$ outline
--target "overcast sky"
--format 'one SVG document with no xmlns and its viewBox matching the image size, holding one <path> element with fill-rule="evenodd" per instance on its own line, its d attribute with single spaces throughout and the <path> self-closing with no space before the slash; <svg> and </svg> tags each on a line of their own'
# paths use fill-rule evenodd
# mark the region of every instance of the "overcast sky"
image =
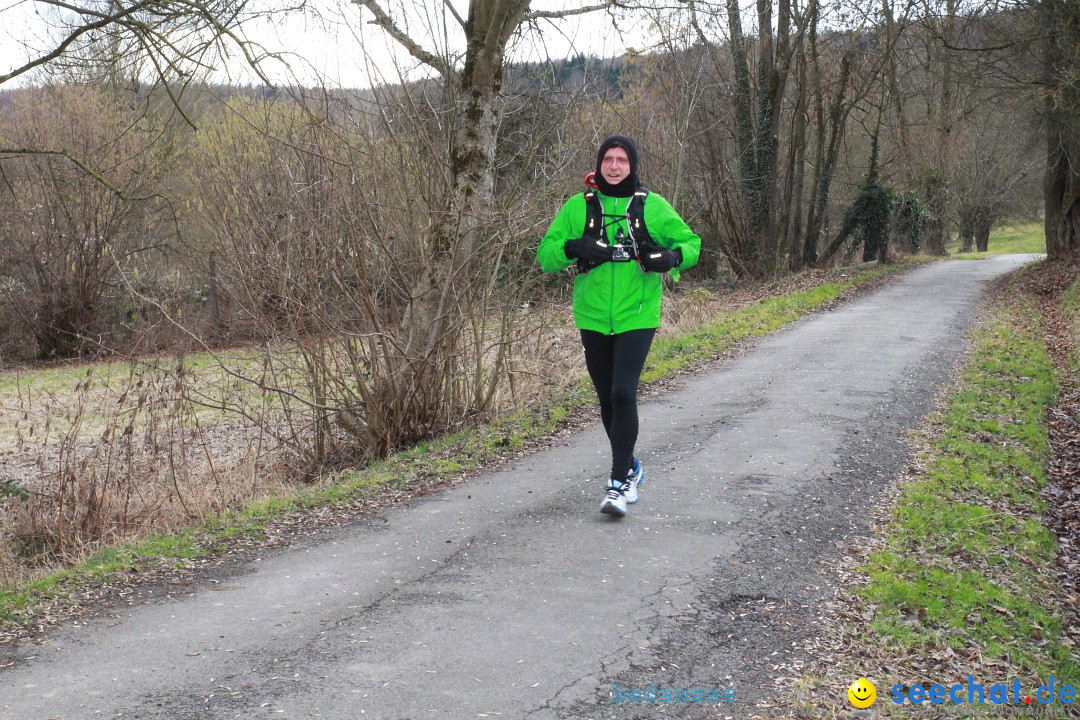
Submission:
<svg viewBox="0 0 1080 720">
<path fill-rule="evenodd" d="M 372 16 L 346 0 L 315 0 L 310 4 L 319 11 L 319 17 L 295 15 L 280 23 L 252 23 L 244 28 L 245 35 L 273 52 L 284 52 L 288 64 L 268 62 L 263 69 L 275 83 L 298 81 L 313 85 L 320 77 L 333 86 L 360 87 L 399 80 L 397 68 L 413 68 L 417 64 L 369 22 Z M 615 29 L 611 17 L 603 12 L 539 25 L 540 35 L 528 28 L 512 48 L 512 59 L 517 61 L 567 57 L 578 52 L 600 56 L 619 55 L 626 47 Z M 45 22 L 37 15 L 34 0 L 0 0 L 0 75 L 26 63 L 32 52 L 52 47 Z M 453 20 L 430 16 L 441 5 L 427 0 L 392 0 L 393 7 L 412 6 L 409 22 L 411 35 L 432 51 L 461 47 L 460 33 Z M 215 81 L 254 82 L 254 76 L 238 61 L 221 64 Z M 533 10 L 556 10 L 581 5 L 571 0 L 533 0 Z M 619 21 L 620 31 L 639 41 L 645 36 L 644 24 L 632 25 L 628 18 Z M 433 39 L 426 28 L 433 25 L 446 36 Z M 462 15 L 467 14 L 467 1 L 454 2 Z"/>
</svg>

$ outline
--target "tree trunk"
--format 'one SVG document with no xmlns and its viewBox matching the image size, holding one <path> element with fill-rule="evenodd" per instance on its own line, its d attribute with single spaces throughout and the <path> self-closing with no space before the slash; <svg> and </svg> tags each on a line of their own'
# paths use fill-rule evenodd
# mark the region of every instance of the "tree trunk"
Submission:
<svg viewBox="0 0 1080 720">
<path fill-rule="evenodd" d="M 449 325 L 455 321 L 455 301 L 469 281 L 468 269 L 478 262 L 482 230 L 493 226 L 495 149 L 498 118 L 498 98 L 501 88 L 505 47 L 511 33 L 518 25 L 529 4 L 528 0 L 510 3 L 493 0 L 475 0 L 471 4 L 466 29 L 468 41 L 464 66 L 456 78 L 447 79 L 457 84 L 452 90 L 461 101 L 455 115 L 449 150 L 450 192 L 443 214 L 434 219 L 431 242 L 431 261 L 418 285 L 425 300 L 414 304 L 414 318 L 425 331 L 416 337 L 425 349 L 437 348 Z"/>
<path fill-rule="evenodd" d="M 817 42 L 818 0 L 811 0 L 807 11 L 808 21 L 808 48 L 813 70 L 812 74 L 815 105 L 814 109 L 817 129 L 816 147 L 813 162 L 813 169 L 805 233 L 802 239 L 802 259 L 805 266 L 814 266 L 817 261 L 817 247 L 820 228 L 815 226 L 818 197 L 825 152 L 825 110 L 824 83 L 821 71 Z"/>
<path fill-rule="evenodd" d="M 763 270 L 774 271 L 782 266 L 783 243 L 777 228 L 777 200 L 779 157 L 779 133 L 782 103 L 786 88 L 791 56 L 790 47 L 791 8 L 789 0 L 779 0 L 775 42 L 772 35 L 773 20 L 772 0 L 758 0 L 759 44 L 759 105 L 757 130 L 755 139 L 759 198 L 755 204 L 758 214 L 753 223 L 763 255 Z"/>
<path fill-rule="evenodd" d="M 802 267 L 802 232 L 803 200 L 805 181 L 805 153 L 807 122 L 806 91 L 806 64 L 804 55 L 800 52 L 796 56 L 798 64 L 795 94 L 795 105 L 792 112 L 793 118 L 793 129 L 791 138 L 783 202 L 784 212 L 781 225 L 781 232 L 787 257 L 787 270 L 793 270 Z"/>
<path fill-rule="evenodd" d="M 941 68 L 941 80 L 940 95 L 935 106 L 938 111 L 936 128 L 937 134 L 936 156 L 935 160 L 938 167 L 944 170 L 951 167 L 952 154 L 953 106 L 954 65 L 950 49 L 940 46 L 936 64 Z M 946 0 L 946 14 L 942 31 L 942 39 L 945 44 L 953 44 L 958 0 Z"/>
<path fill-rule="evenodd" d="M 406 37 L 375 1 L 362 3 L 376 15 L 377 22 L 406 46 L 415 57 L 441 71 L 453 101 L 446 161 L 449 188 L 444 208 L 432 218 L 430 236 L 424 239 L 427 259 L 414 287 L 400 334 L 393 343 L 387 343 L 375 386 L 365 399 L 367 418 L 382 422 L 368 422 L 371 444 L 383 453 L 400 444 L 455 424 L 463 401 L 458 385 L 465 370 L 460 366 L 464 348 L 469 341 L 471 314 L 476 311 L 473 299 L 487 283 L 483 276 L 489 258 L 484 248 L 495 228 L 495 154 L 504 58 L 508 40 L 524 19 L 531 0 L 471 0 L 465 22 L 466 50 L 461 71 L 455 71 Z M 412 435 L 392 432 L 394 425 L 412 428 Z M 432 158 L 434 169 L 441 165 L 439 158 Z"/>
<path fill-rule="evenodd" d="M 990 233 L 992 229 L 994 220 L 992 214 L 988 211 L 979 214 L 975 220 L 973 229 L 976 251 L 984 253 L 988 251 L 988 245 Z"/>
<path fill-rule="evenodd" d="M 972 252 L 975 236 L 975 223 L 969 211 L 961 214 L 959 222 L 959 237 L 961 241 L 961 252 L 966 253 Z"/>
<path fill-rule="evenodd" d="M 886 61 L 886 75 L 891 103 L 895 113 L 895 126 L 897 131 L 898 147 L 905 167 L 913 169 L 915 162 L 911 147 L 909 124 L 904 107 L 904 99 L 897 73 L 899 53 L 895 49 L 888 54 Z M 898 37 L 903 30 L 897 28 L 896 20 L 891 0 L 882 0 L 882 12 L 885 19 L 886 39 L 891 45 L 894 38 Z"/>
<path fill-rule="evenodd" d="M 818 260 L 817 243 L 823 229 L 825 216 L 828 210 L 831 184 L 839 157 L 846 116 L 844 109 L 844 101 L 854 55 L 854 42 L 848 48 L 841 61 L 841 71 L 837 86 L 837 93 L 829 110 L 828 128 L 823 127 L 819 129 L 819 133 L 829 132 L 829 138 L 827 150 L 818 167 L 818 176 L 815 182 L 817 191 L 807 224 L 804 257 L 808 263 L 815 264 Z"/>
<path fill-rule="evenodd" d="M 753 101 L 753 88 L 750 79 L 749 61 L 737 0 L 727 0 L 728 29 L 731 35 L 730 50 L 735 72 L 735 137 L 738 160 L 738 183 L 745 222 L 746 246 L 750 253 L 746 264 L 757 274 L 775 269 L 781 264 L 782 243 L 777 230 L 778 131 L 782 98 L 785 89 L 790 55 L 789 51 L 791 14 L 789 0 L 780 0 L 774 39 L 772 0 L 757 0 L 758 29 L 757 58 L 757 103 Z"/>
<path fill-rule="evenodd" d="M 936 177 L 932 178 L 930 190 L 923 197 L 934 218 L 926 226 L 925 250 L 932 255 L 945 255 L 951 216 L 949 208 L 949 187 L 953 164 L 953 118 L 954 64 L 950 49 L 937 42 L 932 53 L 933 61 L 932 67 L 941 69 L 939 96 L 930 106 L 934 113 L 931 117 L 931 124 L 936 134 L 933 166 L 936 170 Z M 946 0 L 946 12 L 939 32 L 944 43 L 955 44 L 955 29 L 958 0 Z"/>
<path fill-rule="evenodd" d="M 735 138 L 740 188 L 744 193 L 749 194 L 756 164 L 754 155 L 753 134 L 752 93 L 745 39 L 743 35 L 738 0 L 728 0 L 727 8 L 730 37 L 730 50 L 732 57 L 735 79 L 733 102 L 735 107 Z"/>
<path fill-rule="evenodd" d="M 1080 124 L 1076 119 L 1080 109 L 1080 90 L 1077 86 L 1077 76 L 1080 72 L 1080 10 L 1070 0 L 1043 0 L 1039 8 L 1041 23 L 1046 39 L 1044 67 L 1044 81 L 1046 89 L 1045 112 L 1047 127 L 1047 158 L 1044 182 L 1044 206 L 1046 243 L 1048 257 L 1065 257 L 1080 248 L 1080 142 Z"/>
</svg>

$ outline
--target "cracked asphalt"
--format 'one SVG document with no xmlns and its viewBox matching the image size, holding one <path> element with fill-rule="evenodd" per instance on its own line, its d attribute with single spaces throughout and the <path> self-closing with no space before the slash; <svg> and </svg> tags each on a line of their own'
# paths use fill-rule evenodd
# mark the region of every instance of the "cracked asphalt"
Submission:
<svg viewBox="0 0 1080 720">
<path fill-rule="evenodd" d="M 845 538 L 869 533 L 869 507 L 910 461 L 904 434 L 918 423 L 961 356 L 982 288 L 988 281 L 1031 260 L 1033 256 L 1001 256 L 976 262 L 946 261 L 925 266 L 866 297 L 809 317 L 764 340 L 740 358 L 692 377 L 642 403 L 639 453 L 647 472 L 640 503 L 621 521 L 597 513 L 608 459 L 601 427 L 596 425 L 486 475 L 281 552 L 270 552 L 190 596 L 119 610 L 119 615 L 53 629 L 44 643 L 18 646 L 0 676 L 0 718 L 15 720 L 94 718 L 473 718 L 582 719 L 749 717 L 772 692 L 820 602 L 834 592 L 827 566 L 844 555 Z M 654 689 L 661 698 L 683 692 L 683 701 L 648 700 Z"/>
</svg>

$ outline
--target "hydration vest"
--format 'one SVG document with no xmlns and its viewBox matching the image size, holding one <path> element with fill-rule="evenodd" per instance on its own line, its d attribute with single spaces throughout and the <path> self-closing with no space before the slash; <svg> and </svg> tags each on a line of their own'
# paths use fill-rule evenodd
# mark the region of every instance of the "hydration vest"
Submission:
<svg viewBox="0 0 1080 720">
<path fill-rule="evenodd" d="M 630 239 L 635 247 L 640 247 L 645 244 L 651 244 L 652 240 L 644 221 L 644 203 L 650 191 L 643 189 L 638 189 L 631 198 L 626 210 L 627 227 L 630 233 Z M 585 226 L 583 236 L 594 237 L 607 240 L 603 230 L 606 225 L 602 203 L 595 188 L 585 191 L 584 197 L 586 201 L 587 211 Z"/>
</svg>

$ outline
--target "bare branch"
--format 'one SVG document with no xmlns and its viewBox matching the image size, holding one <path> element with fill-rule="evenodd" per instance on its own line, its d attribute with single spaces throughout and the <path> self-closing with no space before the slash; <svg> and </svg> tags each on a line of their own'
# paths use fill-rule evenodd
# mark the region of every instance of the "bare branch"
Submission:
<svg viewBox="0 0 1080 720">
<path fill-rule="evenodd" d="M 524 18 L 524 22 L 540 19 L 557 19 L 586 14 L 600 10 L 611 8 L 618 4 L 614 0 L 607 0 L 602 3 L 578 8 L 556 11 L 542 11 L 538 10 L 527 13 Z"/>
<path fill-rule="evenodd" d="M 351 0 L 356 4 L 369 10 L 376 18 L 374 23 L 380 27 L 413 56 L 416 60 L 433 68 L 449 81 L 455 77 L 454 69 L 443 59 L 423 48 L 404 32 L 375 0 Z"/>
<path fill-rule="evenodd" d="M 195 69 L 207 69 L 210 65 L 202 59 L 215 46 L 223 53 L 229 45 L 235 45 L 248 65 L 266 85 L 272 85 L 258 64 L 268 57 L 280 57 L 236 32 L 237 27 L 250 18 L 300 11 L 304 6 L 304 0 L 298 0 L 290 6 L 249 10 L 247 2 L 234 0 L 211 5 L 201 0 L 136 0 L 125 7 L 113 2 L 107 12 L 89 4 L 80 4 L 63 0 L 35 0 L 72 16 L 62 21 L 66 34 L 57 38 L 55 46 L 17 68 L 0 76 L 0 85 L 12 79 L 37 68 L 60 62 L 82 42 L 95 43 L 95 33 L 100 32 L 105 36 L 132 40 L 146 54 L 155 58 L 154 64 L 160 78 L 167 81 L 164 70 L 173 71 L 183 78 L 193 75 L 182 66 L 189 63 Z"/>
<path fill-rule="evenodd" d="M 466 22 L 457 11 L 450 0 L 444 0 L 444 5 L 450 12 L 462 28 L 465 29 L 466 27 Z"/>
<path fill-rule="evenodd" d="M 101 18 L 97 21 L 88 23 L 77 28 L 65 38 L 51 51 L 6 74 L 0 75 L 0 85 L 8 81 L 60 57 L 74 41 L 86 33 L 106 27 L 123 19 L 147 7 L 148 3 L 143 2 L 132 6 L 112 15 L 102 15 L 95 13 Z M 60 3 L 50 3 L 60 7 L 68 7 Z"/>
<path fill-rule="evenodd" d="M 65 158 L 86 173 L 101 183 L 119 198 L 124 199 L 125 195 L 123 190 L 112 183 L 101 173 L 84 162 L 70 154 L 67 150 L 49 150 L 29 148 L 0 148 L 0 160 L 7 159 L 12 156 L 29 155 L 35 154 L 40 155 L 57 155 Z"/>
<path fill-rule="evenodd" d="M 161 193 L 153 193 L 149 195 L 131 196 L 122 188 L 114 184 L 102 173 L 79 158 L 73 155 L 67 150 L 51 150 L 36 148 L 6 148 L 0 147 L 0 167 L 4 160 L 26 155 L 56 155 L 66 159 L 106 188 L 119 199 L 126 202 L 135 202 L 156 199 L 164 201 L 173 211 L 175 221 L 176 211 L 173 207 L 173 201 L 169 196 Z M 10 182 L 6 182 L 10 191 L 14 193 Z M 0 169 L 0 176 L 4 175 Z"/>
</svg>

